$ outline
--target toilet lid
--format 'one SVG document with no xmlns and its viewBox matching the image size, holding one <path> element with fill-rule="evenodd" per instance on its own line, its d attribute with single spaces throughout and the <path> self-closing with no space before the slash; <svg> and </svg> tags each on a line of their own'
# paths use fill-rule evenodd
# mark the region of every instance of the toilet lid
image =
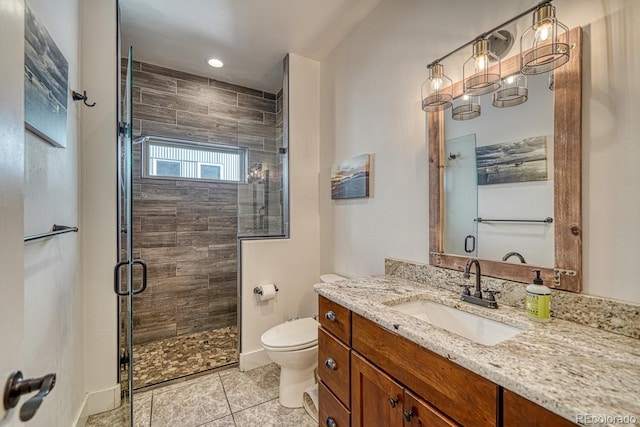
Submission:
<svg viewBox="0 0 640 427">
<path fill-rule="evenodd" d="M 318 334 L 318 322 L 314 319 L 309 317 L 286 322 L 278 325 L 265 332 L 261 337 L 261 341 L 265 346 L 275 348 L 282 348 L 301 347 L 307 345 L 316 345 Z"/>
<path fill-rule="evenodd" d="M 321 277 L 320 278 L 323 283 L 334 283 L 340 281 L 347 280 L 347 278 L 334 274 L 323 274 L 319 276 Z"/>
</svg>

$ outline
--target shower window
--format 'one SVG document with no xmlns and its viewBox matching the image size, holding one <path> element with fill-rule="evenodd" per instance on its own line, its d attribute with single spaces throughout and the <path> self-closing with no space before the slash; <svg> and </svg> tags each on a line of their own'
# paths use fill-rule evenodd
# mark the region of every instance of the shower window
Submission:
<svg viewBox="0 0 640 427">
<path fill-rule="evenodd" d="M 214 164 L 198 162 L 198 178 L 203 179 L 207 179 L 220 180 L 222 175 L 222 171 L 223 165 L 221 164 Z"/>
<path fill-rule="evenodd" d="M 247 183 L 247 149 L 243 147 L 226 146 L 224 145 L 175 140 L 153 137 L 145 137 L 142 141 L 143 161 L 143 177 L 150 178 L 161 178 L 215 181 L 242 183 Z"/>
<path fill-rule="evenodd" d="M 166 160 L 156 159 L 153 159 L 152 166 L 152 170 L 151 175 L 156 176 L 163 176 L 180 177 L 181 166 L 179 161 Z"/>
</svg>

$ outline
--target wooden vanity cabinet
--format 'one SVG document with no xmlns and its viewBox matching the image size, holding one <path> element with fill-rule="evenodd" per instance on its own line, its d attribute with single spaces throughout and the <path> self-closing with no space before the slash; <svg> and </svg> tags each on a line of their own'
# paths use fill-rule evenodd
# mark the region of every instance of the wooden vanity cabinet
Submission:
<svg viewBox="0 0 640 427">
<path fill-rule="evenodd" d="M 497 427 L 499 386 L 476 374 L 410 341 L 379 326 L 375 323 L 361 316 L 352 314 L 352 359 L 356 351 L 417 395 L 422 399 L 461 425 L 477 427 Z"/>
<path fill-rule="evenodd" d="M 522 397 L 503 388 L 503 427 L 576 427 L 577 425 Z"/>
<path fill-rule="evenodd" d="M 384 426 L 395 427 L 416 427 L 420 426 L 439 427 L 457 427 L 460 426 L 425 402 L 354 351 L 352 357 L 351 387 L 352 393 L 352 427 Z"/>
<path fill-rule="evenodd" d="M 372 322 L 321 296 L 319 300 L 320 314 L 318 374 L 320 379 L 319 390 L 319 426 L 344 427 L 400 426 L 407 427 L 429 426 L 434 427 L 570 427 L 576 425 L 528 400 L 499 386 L 476 374 Z"/>
</svg>

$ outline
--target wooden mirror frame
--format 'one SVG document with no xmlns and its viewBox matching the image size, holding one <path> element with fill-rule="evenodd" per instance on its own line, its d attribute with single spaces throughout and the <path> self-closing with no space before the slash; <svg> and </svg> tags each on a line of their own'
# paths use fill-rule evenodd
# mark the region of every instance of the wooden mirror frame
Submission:
<svg viewBox="0 0 640 427">
<path fill-rule="evenodd" d="M 582 288 L 582 261 L 581 168 L 582 152 L 581 148 L 582 112 L 582 27 L 575 27 L 569 33 L 569 43 L 572 49 L 569 61 L 554 71 L 554 234 L 555 268 L 480 259 L 482 273 L 488 276 L 526 283 L 530 283 L 533 277 L 532 268 L 540 269 L 543 280 L 551 288 L 580 292 Z M 435 266 L 462 271 L 469 257 L 444 253 L 444 189 L 444 114 L 448 111 L 428 113 L 429 169 L 429 263 Z M 508 76 L 519 71 L 520 65 L 519 54 L 502 61 L 502 75 Z M 453 84 L 453 98 L 462 95 L 462 81 Z"/>
</svg>

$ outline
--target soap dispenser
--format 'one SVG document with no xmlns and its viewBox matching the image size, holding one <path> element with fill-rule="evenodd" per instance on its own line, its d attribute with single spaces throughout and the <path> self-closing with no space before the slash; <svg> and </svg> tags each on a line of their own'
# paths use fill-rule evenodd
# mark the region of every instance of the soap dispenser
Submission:
<svg viewBox="0 0 640 427">
<path fill-rule="evenodd" d="M 526 287 L 526 296 L 525 309 L 527 314 L 530 319 L 541 322 L 548 322 L 550 318 L 551 292 L 549 288 L 543 284 L 543 281 L 540 276 L 540 270 L 531 270 L 537 274 L 532 283 Z"/>
</svg>

